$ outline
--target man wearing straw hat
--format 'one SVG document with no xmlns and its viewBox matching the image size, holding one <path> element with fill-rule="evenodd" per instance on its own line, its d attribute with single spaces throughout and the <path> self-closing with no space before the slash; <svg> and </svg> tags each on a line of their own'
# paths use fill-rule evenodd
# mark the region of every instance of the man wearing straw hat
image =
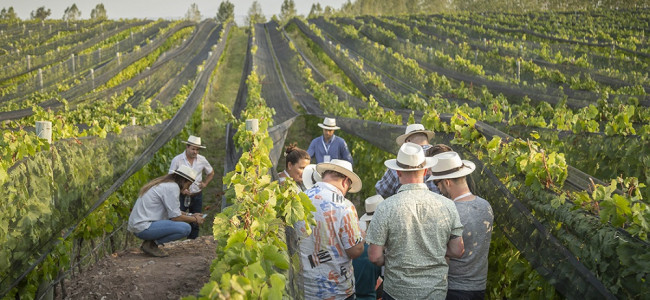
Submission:
<svg viewBox="0 0 650 300">
<path fill-rule="evenodd" d="M 446 295 L 448 266 L 445 257 L 461 257 L 464 251 L 462 234 L 463 228 L 456 207 L 452 201 L 438 194 L 431 192 L 424 183 L 423 179 L 426 169 L 436 165 L 437 158 L 425 157 L 424 151 L 420 145 L 406 142 L 401 146 L 396 158 L 385 162 L 386 167 L 396 170 L 402 185 L 396 194 L 384 200 L 375 211 L 367 233 L 367 240 L 370 244 L 368 253 L 370 261 L 380 266 L 385 265 L 384 295 L 383 299 L 444 299 Z"/>
<path fill-rule="evenodd" d="M 434 150 L 433 155 L 443 151 L 447 151 L 447 149 L 438 148 L 440 145 L 432 146 L 429 144 L 429 140 L 434 136 L 434 132 L 426 129 L 422 124 L 409 124 L 405 130 L 405 134 L 401 135 L 396 138 L 396 143 L 400 146 L 406 142 L 414 143 L 420 145 L 425 151 Z M 399 179 L 395 170 L 388 169 L 380 180 L 376 183 L 375 187 L 378 194 L 385 198 L 389 197 L 396 194 L 401 185 Z M 438 192 L 437 188 L 433 183 L 425 182 L 431 191 Z M 442 145 L 446 147 L 450 149 L 448 146 Z"/>
<path fill-rule="evenodd" d="M 456 152 L 446 152 L 434 156 L 439 162 L 431 168 L 432 175 L 428 179 L 436 184 L 443 195 L 453 200 L 457 208 L 461 221 L 464 226 L 463 238 L 467 249 L 461 258 L 450 258 L 449 265 L 448 282 L 449 280 L 447 299 L 484 299 L 486 286 L 488 267 L 488 256 L 493 224 L 493 212 L 489 202 L 471 193 L 465 177 L 475 171 L 475 164 L 467 160 L 462 160 Z"/>
<path fill-rule="evenodd" d="M 299 241 L 305 299 L 354 299 L 355 287 L 352 260 L 362 254 L 364 247 L 362 232 L 359 226 L 357 214 L 355 207 L 345 196 L 348 192 L 353 193 L 358 192 L 362 185 L 360 178 L 353 172 L 351 163 L 344 160 L 334 159 L 329 162 L 316 165 L 316 170 L 322 177 L 320 182 L 316 182 L 313 187 L 305 192 L 309 197 L 316 208 L 313 214 L 316 224 L 311 234 Z M 305 228 L 298 225 L 298 232 L 305 233 Z"/>
<path fill-rule="evenodd" d="M 329 162 L 330 160 L 337 159 L 345 160 L 351 163 L 354 162 L 348 148 L 347 143 L 340 137 L 334 135 L 334 131 L 340 129 L 336 124 L 336 119 L 326 117 L 322 123 L 318 123 L 318 126 L 323 129 L 323 135 L 313 139 L 307 151 L 310 156 L 315 159 L 316 163 Z"/>
<path fill-rule="evenodd" d="M 180 201 L 180 207 L 181 211 L 192 213 L 198 213 L 202 212 L 202 190 L 207 186 L 214 176 L 214 170 L 206 158 L 198 153 L 200 149 L 207 148 L 201 144 L 201 138 L 196 136 L 190 135 L 187 141 L 181 141 L 187 145 L 185 151 L 173 158 L 170 166 L 169 173 L 172 173 L 181 166 L 187 166 L 194 170 L 197 175 L 195 180 L 191 186 L 187 189 L 181 190 Z M 198 237 L 199 231 L 199 223 L 191 223 L 192 230 L 188 237 L 190 239 L 194 239 Z M 205 181 L 202 178 L 204 171 L 206 175 Z"/>
</svg>

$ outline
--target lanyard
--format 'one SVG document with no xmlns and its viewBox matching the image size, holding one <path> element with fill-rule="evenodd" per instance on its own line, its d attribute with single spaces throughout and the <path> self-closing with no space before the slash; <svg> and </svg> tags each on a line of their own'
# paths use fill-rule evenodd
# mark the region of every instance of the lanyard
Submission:
<svg viewBox="0 0 650 300">
<path fill-rule="evenodd" d="M 321 140 L 326 154 L 329 154 L 329 149 L 333 142 L 335 138 L 335 136 L 332 136 L 332 138 L 329 144 L 329 146 L 328 146 L 325 144 L 324 137 L 321 139 L 323 140 Z"/>
<path fill-rule="evenodd" d="M 471 192 L 467 192 L 467 193 L 461 195 L 453 199 L 454 202 L 467 196 L 472 195 L 472 193 Z"/>
</svg>

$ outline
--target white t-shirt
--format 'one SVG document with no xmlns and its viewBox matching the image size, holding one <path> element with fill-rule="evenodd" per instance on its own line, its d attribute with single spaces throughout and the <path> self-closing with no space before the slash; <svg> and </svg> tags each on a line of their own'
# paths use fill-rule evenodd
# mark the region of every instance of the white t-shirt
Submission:
<svg viewBox="0 0 650 300">
<path fill-rule="evenodd" d="M 197 153 L 197 157 L 194 161 L 193 164 L 189 164 L 185 151 L 175 157 L 174 157 L 171 163 L 170 168 L 168 172 L 170 174 L 177 170 L 180 165 L 184 165 L 188 166 L 194 170 L 197 174 L 195 181 L 189 188 L 190 193 L 194 194 L 200 192 L 199 184 L 202 182 L 203 171 L 205 171 L 205 174 L 209 174 L 213 172 L 213 168 L 205 157 Z"/>
<path fill-rule="evenodd" d="M 180 188 L 176 182 L 164 182 L 152 187 L 143 195 L 137 199 L 129 218 L 128 229 L 130 232 L 137 233 L 141 232 L 149 228 L 150 224 L 155 221 L 171 219 L 181 215 L 179 203 Z"/>
</svg>

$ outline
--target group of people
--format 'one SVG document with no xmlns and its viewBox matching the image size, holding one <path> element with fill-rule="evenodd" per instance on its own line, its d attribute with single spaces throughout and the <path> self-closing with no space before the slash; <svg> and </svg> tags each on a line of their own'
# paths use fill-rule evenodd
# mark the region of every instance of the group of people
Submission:
<svg viewBox="0 0 650 300">
<path fill-rule="evenodd" d="M 395 139 L 400 148 L 395 159 L 384 161 L 387 170 L 375 186 L 377 194 L 365 200 L 366 213 L 359 219 L 355 207 L 345 196 L 357 192 L 362 188 L 361 178 L 352 169 L 352 158 L 344 140 L 333 133 L 337 128 L 335 119 L 325 118 L 324 122 L 318 124 L 323 130 L 323 136 L 314 139 L 306 151 L 291 145 L 286 152 L 286 168 L 282 177 L 292 178 L 296 188 L 306 192 L 317 210 L 312 214 L 317 224 L 308 236 L 303 223 L 296 224 L 299 234 L 299 244 L 305 299 L 441 299 L 484 299 L 486 286 L 489 248 L 493 223 L 493 214 L 490 203 L 470 191 L 467 178 L 477 167 L 470 161 L 464 160 L 447 145 L 429 145 L 434 133 L 420 124 L 408 125 L 404 134 Z M 313 157 L 316 164 L 308 164 Z"/>
<path fill-rule="evenodd" d="M 313 214 L 316 225 L 308 235 L 303 223 L 295 224 L 299 237 L 299 248 L 305 299 L 449 299 L 483 299 L 485 295 L 489 248 L 493 223 L 493 215 L 490 203 L 470 191 L 467 178 L 477 167 L 470 161 L 464 160 L 447 145 L 429 145 L 434 133 L 420 124 L 408 125 L 404 134 L 397 137 L 396 142 L 400 147 L 396 157 L 384 162 L 387 170 L 375 186 L 377 194 L 365 200 L 366 213 L 359 219 L 355 206 L 345 196 L 362 190 L 362 181 L 352 168 L 353 160 L 345 140 L 335 135 L 334 131 L 339 129 L 334 118 L 327 118 L 317 125 L 323 129 L 323 135 L 314 139 L 306 151 L 290 144 L 285 151 L 285 170 L 277 175 L 281 183 L 291 183 L 296 190 L 306 193 L 316 208 Z M 167 256 L 159 245 L 185 237 L 194 238 L 198 237 L 198 226 L 204 222 L 202 211 L 202 191 L 214 177 L 214 171 L 206 159 L 197 153 L 203 148 L 200 138 L 190 135 L 184 152 L 173 159 L 168 174 L 153 180 L 143 187 L 130 215 L 128 229 L 144 241 L 141 247 L 142 251 L 152 256 Z"/>
<path fill-rule="evenodd" d="M 128 230 L 140 239 L 144 240 L 140 248 L 143 252 L 156 257 L 163 257 L 169 255 L 158 246 L 168 242 L 184 238 L 194 239 L 198 237 L 199 227 L 204 221 L 204 215 L 202 215 L 202 191 L 210 182 L 214 175 L 214 170 L 205 157 L 199 154 L 199 149 L 205 149 L 201 142 L 200 137 L 190 136 L 187 141 L 183 141 L 186 145 L 185 151 L 172 159 L 168 174 L 154 179 L 141 188 L 139 196 L 131 212 L 128 223 Z M 203 173 L 207 175 L 203 180 Z"/>
</svg>

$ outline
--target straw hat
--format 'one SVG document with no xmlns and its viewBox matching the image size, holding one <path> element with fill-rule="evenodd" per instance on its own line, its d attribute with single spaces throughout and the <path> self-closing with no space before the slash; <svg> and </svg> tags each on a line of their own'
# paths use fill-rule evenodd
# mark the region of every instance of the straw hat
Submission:
<svg viewBox="0 0 650 300">
<path fill-rule="evenodd" d="M 303 184 L 306 189 L 310 189 L 312 187 L 318 182 L 322 181 L 322 179 L 320 175 L 316 170 L 316 166 L 315 164 L 311 164 L 307 166 L 306 166 L 302 174 L 302 180 Z"/>
<path fill-rule="evenodd" d="M 320 163 L 316 165 L 316 171 L 322 176 L 323 172 L 330 170 L 338 172 L 348 177 L 353 182 L 349 191 L 351 193 L 358 192 L 362 187 L 362 183 L 358 175 L 353 172 L 352 165 L 351 163 L 345 160 L 334 159 L 329 162 Z"/>
<path fill-rule="evenodd" d="M 183 143 L 198 147 L 203 149 L 207 148 L 204 146 L 203 147 L 201 143 L 201 139 L 202 138 L 191 135 L 190 134 L 187 141 L 180 141 Z"/>
<path fill-rule="evenodd" d="M 329 118 L 325 117 L 323 123 L 318 123 L 318 126 L 324 129 L 331 130 L 337 130 L 341 128 L 337 126 L 336 125 L 336 119 L 332 118 Z"/>
<path fill-rule="evenodd" d="M 358 220 L 363 221 L 371 221 L 373 215 L 377 207 L 384 199 L 381 195 L 375 195 L 370 197 L 365 200 L 365 207 L 366 213 Z"/>
<path fill-rule="evenodd" d="M 432 175 L 426 180 L 429 181 L 440 179 L 447 179 L 463 177 L 472 173 L 476 167 L 474 163 L 468 160 L 461 160 L 461 159 L 457 152 L 443 152 L 432 157 L 437 159 L 437 163 L 431 168 Z"/>
<path fill-rule="evenodd" d="M 434 137 L 435 133 L 433 131 L 427 130 L 426 130 L 422 124 L 409 124 L 405 130 L 405 134 L 401 135 L 396 138 L 396 141 L 398 145 L 402 145 L 408 137 L 414 134 L 419 133 L 423 133 L 427 135 L 428 140 L 429 140 Z"/>
<path fill-rule="evenodd" d="M 179 175 L 192 182 L 194 182 L 196 178 L 197 174 L 192 168 L 186 165 L 180 165 L 174 172 L 174 173 Z"/>
<path fill-rule="evenodd" d="M 408 142 L 403 144 L 400 148 L 396 159 L 391 159 L 384 162 L 385 166 L 396 171 L 415 171 L 429 168 L 435 165 L 436 161 L 435 157 L 425 157 L 424 151 L 421 146 L 413 143 Z"/>
</svg>

